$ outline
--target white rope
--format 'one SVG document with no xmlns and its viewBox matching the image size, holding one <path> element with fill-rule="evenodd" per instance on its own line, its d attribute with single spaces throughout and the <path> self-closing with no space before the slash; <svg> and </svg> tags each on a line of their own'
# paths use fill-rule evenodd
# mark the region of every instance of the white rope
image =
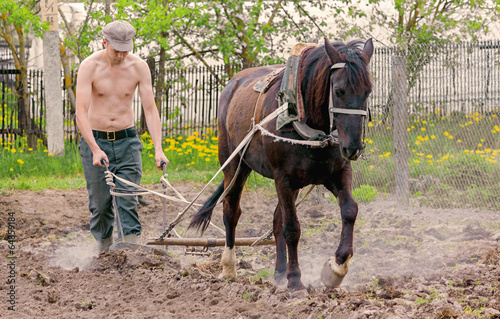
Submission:
<svg viewBox="0 0 500 319">
<path fill-rule="evenodd" d="M 108 169 L 105 173 L 106 183 L 112 187 L 116 186 L 113 181 L 113 178 L 120 181 L 129 186 L 135 187 L 144 191 L 140 192 L 128 193 L 123 193 L 110 190 L 111 195 L 122 197 L 135 196 L 146 193 L 150 193 L 172 201 L 185 204 L 190 202 L 184 199 L 181 199 L 164 194 L 157 191 L 151 190 L 131 182 L 120 177 L 119 177 L 110 171 Z M 199 204 L 193 204 L 197 206 L 202 206 Z"/>
</svg>

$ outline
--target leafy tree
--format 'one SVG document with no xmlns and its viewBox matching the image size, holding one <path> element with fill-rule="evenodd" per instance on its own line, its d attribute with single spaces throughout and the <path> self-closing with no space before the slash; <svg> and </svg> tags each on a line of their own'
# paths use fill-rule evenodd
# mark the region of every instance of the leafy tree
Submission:
<svg viewBox="0 0 500 319">
<path fill-rule="evenodd" d="M 38 37 L 43 38 L 43 32 L 49 29 L 48 23 L 42 23 L 39 13 L 38 1 L 28 0 L 0 0 L 0 37 L 5 41 L 13 55 L 15 68 L 20 72 L 17 78 L 16 89 L 18 100 L 18 111 L 20 115 L 19 123 L 21 130 L 28 134 L 27 145 L 35 150 L 37 144 L 36 135 L 43 139 L 45 138 L 39 129 L 36 129 L 36 125 L 32 120 L 29 105 L 27 102 L 28 95 L 27 91 L 28 85 L 28 62 L 27 58 L 28 54 L 27 48 L 30 41 L 30 30 Z"/>
</svg>

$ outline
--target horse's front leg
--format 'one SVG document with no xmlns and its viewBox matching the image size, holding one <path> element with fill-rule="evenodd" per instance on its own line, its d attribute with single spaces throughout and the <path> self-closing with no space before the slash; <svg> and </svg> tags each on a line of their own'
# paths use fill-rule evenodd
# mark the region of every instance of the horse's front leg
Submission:
<svg viewBox="0 0 500 319">
<path fill-rule="evenodd" d="M 353 199 L 350 187 L 350 178 L 349 180 L 349 184 L 343 186 L 346 187 L 339 191 L 330 189 L 338 197 L 339 205 L 341 210 L 342 228 L 340 242 L 339 246 L 335 254 L 335 257 L 331 257 L 325 264 L 321 273 L 321 279 L 323 284 L 327 287 L 336 287 L 340 285 L 348 271 L 348 263 L 353 254 L 353 231 L 358 209 L 358 205 Z"/>
<path fill-rule="evenodd" d="M 286 243 L 288 255 L 288 261 L 286 274 L 288 281 L 288 289 L 293 290 L 305 289 L 305 287 L 301 281 L 301 273 L 298 260 L 298 245 L 301 233 L 300 228 L 300 224 L 297 217 L 296 210 L 295 201 L 298 191 L 294 191 L 286 185 L 276 183 L 276 188 L 280 206 L 283 214 L 283 235 Z"/>
</svg>

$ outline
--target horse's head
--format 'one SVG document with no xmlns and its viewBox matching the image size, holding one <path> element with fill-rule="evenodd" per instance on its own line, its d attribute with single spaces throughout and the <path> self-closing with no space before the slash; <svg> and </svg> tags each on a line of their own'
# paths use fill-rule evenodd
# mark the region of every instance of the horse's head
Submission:
<svg viewBox="0 0 500 319">
<path fill-rule="evenodd" d="M 360 48 L 361 41 L 353 41 L 346 45 L 339 43 L 331 44 L 325 37 L 325 49 L 331 63 L 329 97 L 330 101 L 329 110 L 333 113 L 334 125 L 338 131 L 340 148 L 342 156 L 347 160 L 357 160 L 364 148 L 363 133 L 364 118 L 368 115 L 367 99 L 371 92 L 372 84 L 370 80 L 368 69 L 368 64 L 373 53 L 373 44 L 371 38 L 365 43 L 363 49 Z"/>
</svg>

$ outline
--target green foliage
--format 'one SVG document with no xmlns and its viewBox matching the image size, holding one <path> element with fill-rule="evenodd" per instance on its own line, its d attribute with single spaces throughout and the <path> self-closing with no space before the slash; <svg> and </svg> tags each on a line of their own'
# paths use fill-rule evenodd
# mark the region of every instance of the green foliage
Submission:
<svg viewBox="0 0 500 319">
<path fill-rule="evenodd" d="M 39 14 L 38 13 L 38 8 L 37 3 L 40 1 L 26 0 L 21 1 L 17 0 L 0 0 L 0 11 L 1 13 L 0 18 L 4 23 L 0 24 L 0 36 L 8 42 L 10 42 L 7 36 L 12 27 L 21 29 L 25 35 L 32 31 L 39 37 L 43 37 L 43 31 L 49 30 L 48 22 L 42 22 Z"/>
</svg>

